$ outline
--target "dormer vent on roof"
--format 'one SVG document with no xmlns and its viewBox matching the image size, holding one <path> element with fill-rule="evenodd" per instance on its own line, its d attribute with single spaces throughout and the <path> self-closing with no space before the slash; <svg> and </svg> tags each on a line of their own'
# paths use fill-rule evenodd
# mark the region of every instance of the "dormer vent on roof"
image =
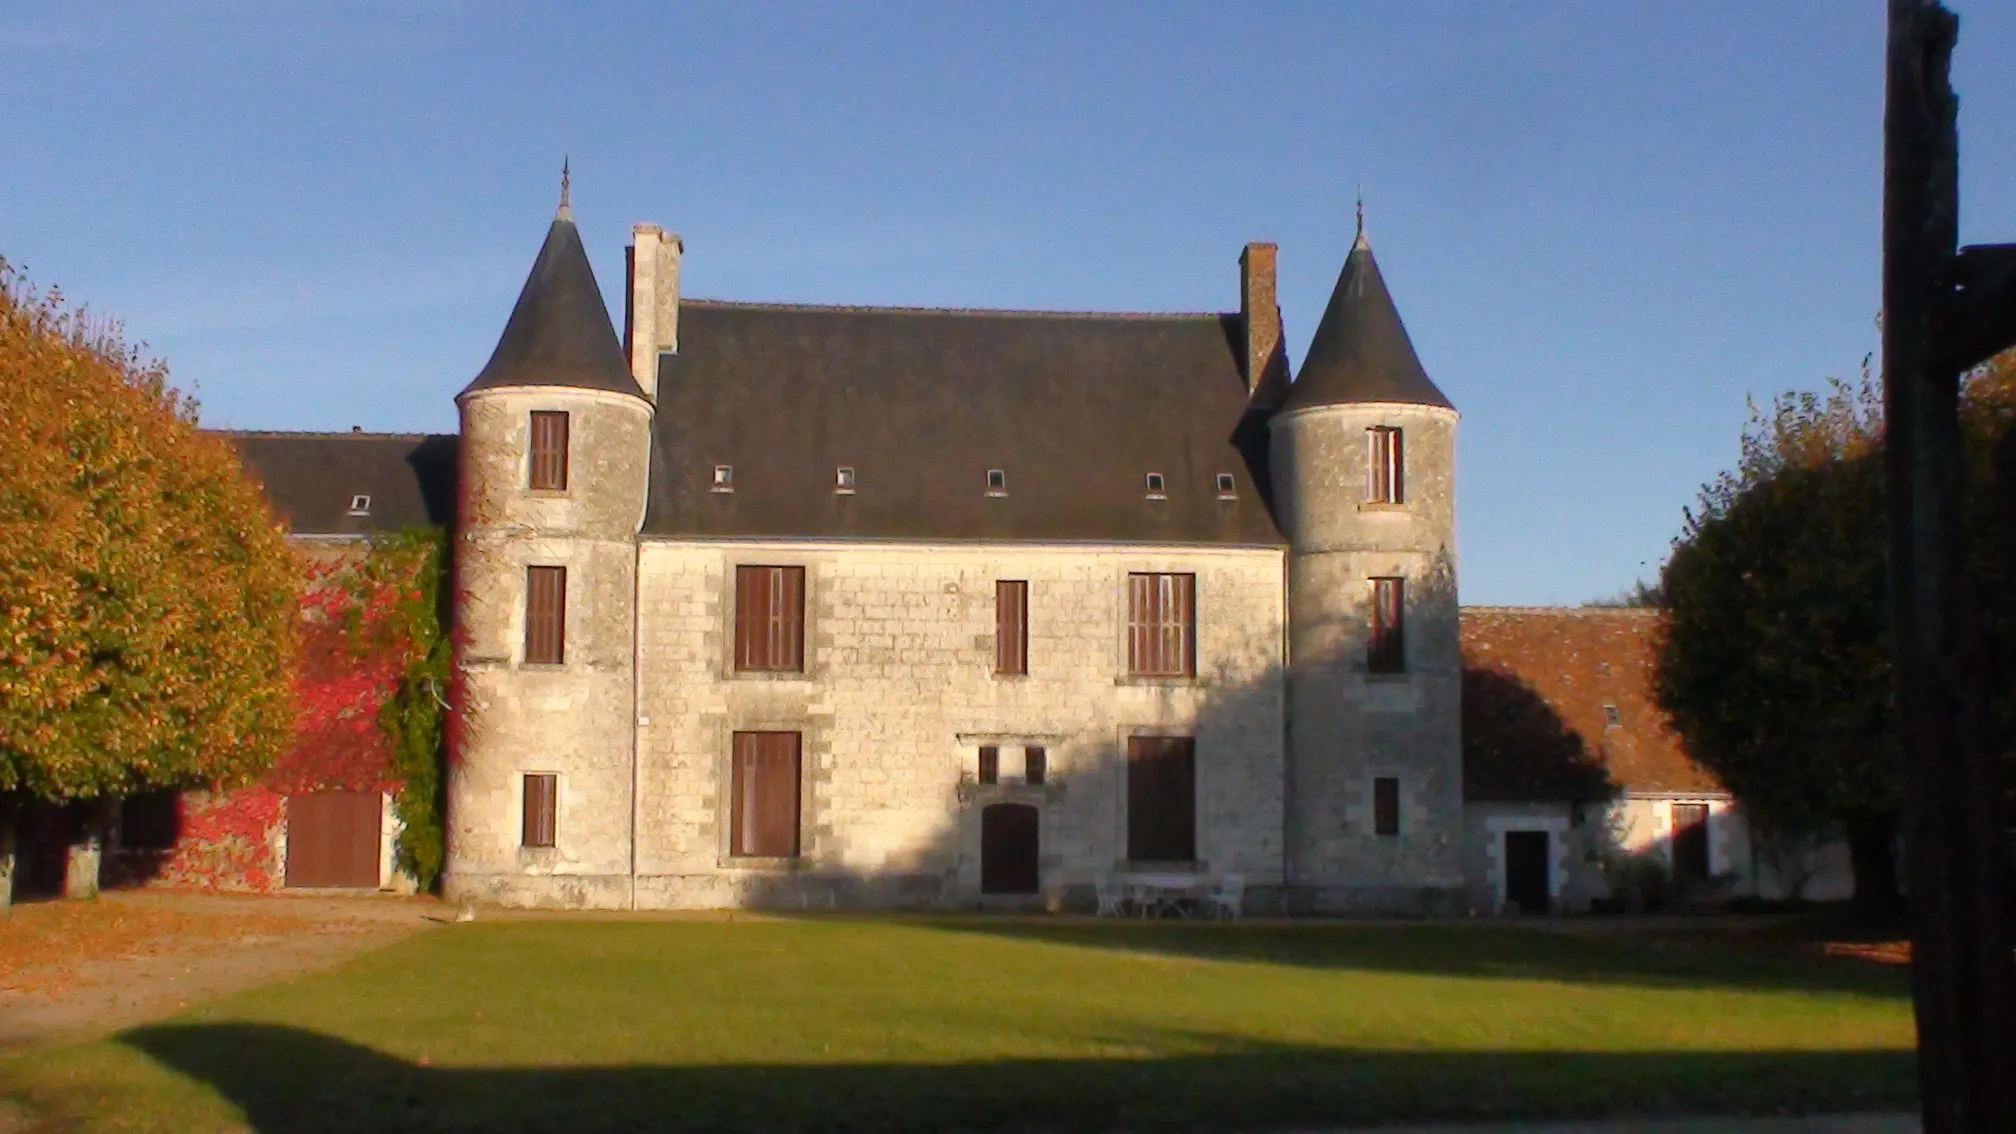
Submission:
<svg viewBox="0 0 2016 1134">
<path fill-rule="evenodd" d="M 1379 402 L 1405 403 L 1455 408 L 1425 373 L 1384 282 L 1363 229 L 1361 220 L 1359 231 L 1301 367 L 1286 395 L 1283 408 L 1289 411 L 1316 406 Z"/>
<path fill-rule="evenodd" d="M 538 386 L 590 389 L 645 397 L 630 369 L 565 199 L 551 226 L 489 362 L 462 393 L 501 387 Z"/>
</svg>

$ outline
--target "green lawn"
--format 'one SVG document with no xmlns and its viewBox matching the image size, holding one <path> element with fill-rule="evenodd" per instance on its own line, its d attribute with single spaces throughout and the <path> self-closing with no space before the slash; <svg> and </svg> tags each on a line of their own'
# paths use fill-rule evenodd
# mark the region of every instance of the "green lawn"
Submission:
<svg viewBox="0 0 2016 1134">
<path fill-rule="evenodd" d="M 616 921 L 555 919 L 444 926 L 320 975 L 254 991 L 111 1039 L 0 1058 L 0 1093 L 62 1130 L 795 1130 L 1244 1128 L 1351 1121 L 1618 1113 L 1876 1109 L 1912 1103 L 1911 1023 L 1904 972 L 1693 938 L 1561 934 L 1474 926 L 1234 926 L 985 920 Z"/>
</svg>

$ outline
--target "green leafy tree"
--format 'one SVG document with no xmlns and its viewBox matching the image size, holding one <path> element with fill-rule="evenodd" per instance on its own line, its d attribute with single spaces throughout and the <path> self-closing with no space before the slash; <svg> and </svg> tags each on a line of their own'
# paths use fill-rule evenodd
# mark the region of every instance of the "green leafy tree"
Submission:
<svg viewBox="0 0 2016 1134">
<path fill-rule="evenodd" d="M 1859 386 L 1835 382 L 1825 394 L 1787 394 L 1751 416 L 1737 468 L 1704 488 L 1662 572 L 1659 588 L 1664 613 L 1654 692 L 1696 760 L 1718 774 L 1763 831 L 1792 836 L 1839 825 L 1849 839 L 1860 897 L 1873 906 L 1895 905 L 1898 892 L 1894 845 L 1901 809 L 1901 758 L 1891 685 L 1886 511 L 1879 388 L 1866 372 Z M 1982 601 L 1981 625 L 2008 625 L 2010 600 L 2003 547 L 2009 525 L 1997 507 L 1992 452 L 2008 431 L 2016 366 L 2006 357 L 1969 378 L 1965 414 L 1970 454 L 1970 516 L 1975 532 L 1969 567 Z"/>
<path fill-rule="evenodd" d="M 0 387 L 8 391 L 7 413 L 0 415 L 0 904 L 6 900 L 14 815 L 22 801 L 104 798 L 146 789 L 243 782 L 263 770 L 290 737 L 299 566 L 231 447 L 195 428 L 195 404 L 168 384 L 165 366 L 123 343 L 118 328 L 66 307 L 58 294 L 36 294 L 17 272 L 0 260 Z"/>
</svg>

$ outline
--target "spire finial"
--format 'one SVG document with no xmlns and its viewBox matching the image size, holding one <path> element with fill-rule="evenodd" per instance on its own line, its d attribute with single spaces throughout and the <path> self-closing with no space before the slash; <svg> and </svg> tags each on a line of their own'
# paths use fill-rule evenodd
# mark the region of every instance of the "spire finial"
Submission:
<svg viewBox="0 0 2016 1134">
<path fill-rule="evenodd" d="M 1368 246 L 1365 234 L 1364 205 L 1362 183 L 1358 187 L 1356 203 L 1356 233 L 1354 241 L 1354 248 L 1363 248 Z"/>
<path fill-rule="evenodd" d="M 559 204 L 556 214 L 556 219 L 572 220 L 570 201 L 571 181 L 570 159 L 567 155 L 563 155 L 563 160 Z"/>
</svg>

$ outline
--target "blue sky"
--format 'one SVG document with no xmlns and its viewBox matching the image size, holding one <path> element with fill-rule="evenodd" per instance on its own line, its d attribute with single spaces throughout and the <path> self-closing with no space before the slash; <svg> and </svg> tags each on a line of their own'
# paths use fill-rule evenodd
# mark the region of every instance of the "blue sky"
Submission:
<svg viewBox="0 0 2016 1134">
<path fill-rule="evenodd" d="M 1352 195 L 1363 183 L 1374 247 L 1427 368 L 1460 408 L 1459 550 L 1466 603 L 1558 603 L 1594 599 L 1655 570 L 1699 485 L 1732 461 L 1747 399 L 1854 373 L 1875 344 L 1883 8 L 1880 3 L 1188 3 L 512 4 L 500 2 L 203 3 L 12 0 L 0 9 L 0 255 L 129 325 L 202 400 L 207 423 L 243 428 L 453 429 L 452 395 L 485 361 L 552 211 L 561 153 L 574 160 L 574 203 L 609 299 L 619 305 L 623 246 L 632 221 L 655 220 L 684 235 L 686 294 L 737 299 L 1117 310 L 1236 310 L 1238 249 L 1252 238 L 1279 241 L 1287 336 L 1299 358 L 1351 239 Z M 1963 241 L 2016 239 L 2016 4 L 1962 0 Z"/>
</svg>

